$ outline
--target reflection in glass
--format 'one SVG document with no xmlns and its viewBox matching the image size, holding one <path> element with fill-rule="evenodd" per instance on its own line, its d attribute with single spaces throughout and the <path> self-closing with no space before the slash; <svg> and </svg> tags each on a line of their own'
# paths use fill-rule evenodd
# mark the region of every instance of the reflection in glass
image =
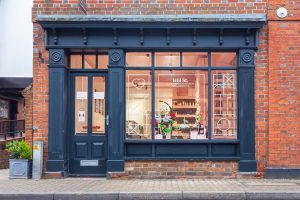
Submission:
<svg viewBox="0 0 300 200">
<path fill-rule="evenodd" d="M 105 77 L 97 76 L 98 77 L 93 77 L 93 99 L 92 118 L 92 133 L 93 135 L 100 134 L 105 134 Z"/>
<path fill-rule="evenodd" d="M 126 139 L 151 139 L 152 128 L 151 123 L 152 119 L 151 104 L 151 93 L 152 89 L 151 70 L 131 70 L 126 72 Z"/>
<path fill-rule="evenodd" d="M 213 71 L 212 74 L 212 119 L 212 131 L 213 133 L 212 138 L 233 139 L 237 139 L 237 99 L 236 94 L 237 90 L 236 83 L 237 82 L 236 77 L 236 71 L 225 70 L 227 71 Z"/>
<path fill-rule="evenodd" d="M 194 71 L 186 70 L 182 71 L 176 70 L 155 71 L 155 139 L 207 139 L 207 117 L 208 119 L 207 110 L 207 88 L 208 84 L 207 79 L 207 71 Z"/>
<path fill-rule="evenodd" d="M 155 66 L 162 67 L 179 67 L 180 65 L 180 53 L 178 52 L 155 52 Z"/>
<path fill-rule="evenodd" d="M 208 53 L 206 52 L 183 52 L 182 55 L 182 66 L 187 67 L 202 67 L 200 66 L 207 67 L 208 65 Z"/>
<path fill-rule="evenodd" d="M 84 76 L 76 76 L 75 79 L 75 135 L 86 135 L 88 130 L 88 82 L 88 77 Z"/>
<path fill-rule="evenodd" d="M 77 55 L 70 55 L 70 68 L 75 69 L 81 69 L 82 67 L 82 55 L 81 55 L 75 54 Z"/>
<path fill-rule="evenodd" d="M 152 56 L 151 52 L 127 52 L 126 55 L 126 66 L 133 67 L 151 67 L 152 65 Z"/>
<path fill-rule="evenodd" d="M 229 67 L 233 67 L 237 66 L 237 57 L 235 52 L 212 52 L 211 55 L 211 66 L 216 66 L 216 67 L 220 66 Z"/>
</svg>

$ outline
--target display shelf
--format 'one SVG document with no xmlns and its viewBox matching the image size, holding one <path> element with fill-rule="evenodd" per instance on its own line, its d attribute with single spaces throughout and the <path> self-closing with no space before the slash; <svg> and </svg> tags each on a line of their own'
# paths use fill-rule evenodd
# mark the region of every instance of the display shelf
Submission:
<svg viewBox="0 0 300 200">
<path fill-rule="evenodd" d="M 175 106 L 174 104 L 173 109 L 197 109 L 197 106 L 176 106 L 178 105 Z"/>
<path fill-rule="evenodd" d="M 175 100 L 195 100 L 195 96 L 173 96 L 172 99 Z"/>
<path fill-rule="evenodd" d="M 195 118 L 195 115 L 183 114 L 177 114 L 176 117 L 179 118 L 185 118 L 183 117 L 188 118 Z"/>
</svg>

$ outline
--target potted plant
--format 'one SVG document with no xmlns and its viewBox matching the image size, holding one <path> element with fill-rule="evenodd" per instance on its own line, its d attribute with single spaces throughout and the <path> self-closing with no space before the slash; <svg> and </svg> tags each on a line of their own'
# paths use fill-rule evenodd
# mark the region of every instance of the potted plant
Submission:
<svg viewBox="0 0 300 200">
<path fill-rule="evenodd" d="M 29 145 L 23 140 L 15 140 L 6 144 L 6 150 L 10 153 L 9 166 L 9 178 L 28 179 L 31 175 L 30 171 L 31 167 L 31 161 L 32 151 Z"/>
</svg>

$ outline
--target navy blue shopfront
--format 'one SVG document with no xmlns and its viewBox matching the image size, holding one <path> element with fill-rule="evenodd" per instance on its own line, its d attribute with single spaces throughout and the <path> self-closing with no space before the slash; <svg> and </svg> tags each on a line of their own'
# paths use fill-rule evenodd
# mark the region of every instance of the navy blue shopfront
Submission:
<svg viewBox="0 0 300 200">
<path fill-rule="evenodd" d="M 239 171 L 244 172 L 256 172 L 254 124 L 254 54 L 258 44 L 258 32 L 265 20 L 259 17 L 245 20 L 217 21 L 211 22 L 178 20 L 174 22 L 169 20 L 155 21 L 145 19 L 133 22 L 121 18 L 113 21 L 97 20 L 91 21 L 87 18 L 69 21 L 64 18 L 53 21 L 45 16 L 39 16 L 38 21 L 46 31 L 46 47 L 49 51 L 49 150 L 46 168 L 48 172 L 59 172 L 65 175 L 104 176 L 110 172 L 123 172 L 126 160 L 235 160 L 239 162 Z M 220 105 L 213 100 L 219 86 L 215 80 L 220 81 L 222 70 L 234 75 L 236 85 L 235 96 L 236 102 L 235 113 L 235 134 L 226 138 L 220 137 L 216 131 L 214 119 L 215 107 Z M 194 101 L 180 94 L 189 95 L 190 91 L 180 88 L 172 89 L 173 104 L 156 99 L 161 94 L 155 90 L 160 87 L 168 87 L 167 79 L 168 73 L 172 74 L 172 81 L 177 84 L 188 81 L 190 73 L 199 72 L 198 76 L 193 76 L 190 80 L 198 80 L 201 87 L 201 77 L 207 77 L 202 84 L 206 95 Z M 201 99 L 205 99 L 201 112 L 206 112 L 201 117 L 207 119 L 199 126 L 203 129 L 204 139 L 189 133 L 189 139 L 184 139 L 183 126 L 197 118 L 188 119 L 197 103 L 201 103 Z M 170 108 L 168 115 L 175 111 L 179 120 L 173 120 L 172 124 L 175 128 L 172 136 L 165 135 L 161 138 L 161 129 L 167 130 L 159 118 L 167 115 L 158 116 L 157 106 L 160 101 Z M 142 101 L 137 92 L 142 88 L 149 94 L 147 102 L 147 125 L 139 124 L 139 119 L 128 115 L 130 109 L 138 102 Z M 226 55 L 233 54 L 236 62 L 232 65 L 224 66 L 218 66 L 214 64 L 214 57 L 222 53 Z M 188 55 L 197 55 L 206 59 L 205 64 L 197 66 L 186 66 L 185 61 Z M 176 56 L 175 63 L 158 64 L 157 58 L 166 54 Z M 139 56 L 145 52 L 145 59 L 149 57 L 149 64 L 139 66 L 141 57 L 130 58 L 130 55 Z M 183 115 L 179 109 L 187 109 Z M 85 67 L 91 62 L 94 67 Z M 136 65 L 131 66 L 131 58 Z M 221 122 L 224 118 L 219 118 L 215 120 Z M 133 95 L 136 99 L 131 105 Z M 81 65 L 74 67 L 75 62 Z M 228 75 L 224 80 L 228 82 Z M 100 125 L 94 123 L 98 120 Z M 163 56 L 162 63 L 166 60 Z"/>
</svg>

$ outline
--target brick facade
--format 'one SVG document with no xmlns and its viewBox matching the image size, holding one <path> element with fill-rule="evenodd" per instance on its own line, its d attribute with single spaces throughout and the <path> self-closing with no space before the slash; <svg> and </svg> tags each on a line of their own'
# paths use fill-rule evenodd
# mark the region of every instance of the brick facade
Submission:
<svg viewBox="0 0 300 200">
<path fill-rule="evenodd" d="M 259 47 L 256 52 L 255 59 L 255 135 L 257 170 L 259 175 L 264 175 L 265 169 L 269 167 L 281 167 L 300 168 L 300 127 L 299 123 L 300 115 L 300 56 L 300 25 L 299 21 L 300 17 L 299 1 L 253 0 L 156 0 L 87 0 L 87 15 L 94 15 L 101 14 L 112 15 L 116 14 L 120 15 L 191 14 L 250 14 L 255 13 L 268 14 L 268 23 L 259 31 Z M 33 10 L 34 35 L 33 94 L 33 125 L 37 128 L 33 140 L 44 140 L 44 155 L 47 159 L 48 111 L 48 53 L 44 46 L 44 32 L 40 26 L 35 20 L 36 15 L 42 14 L 49 15 L 84 15 L 76 0 L 35 0 Z M 164 178 L 169 177 L 183 178 L 188 176 L 201 177 L 237 177 L 237 162 L 231 161 L 226 162 L 212 161 L 187 162 L 183 161 L 131 161 L 126 163 L 126 176 L 143 178 L 150 177 Z M 281 21 L 276 15 L 276 9 L 282 5 L 288 9 L 289 15 Z"/>
<path fill-rule="evenodd" d="M 269 24 L 269 32 L 268 36 L 269 44 L 269 84 L 269 118 L 268 159 L 268 168 L 300 168 L 300 126 L 299 122 L 300 116 L 300 36 L 300 1 L 286 1 L 282 2 L 274 1 L 269 2 L 268 18 Z M 288 14 L 286 18 L 280 20 L 275 16 L 276 10 L 279 6 L 283 6 L 288 9 Z"/>
<path fill-rule="evenodd" d="M 1 141 L 0 144 L 0 169 L 7 169 L 9 165 L 9 161 L 8 163 L 9 158 L 9 154 L 5 149 L 6 141 Z"/>
<path fill-rule="evenodd" d="M 125 165 L 125 173 L 128 178 L 157 178 L 161 179 L 172 178 L 218 178 L 236 178 L 238 173 L 238 163 L 234 161 L 127 161 Z"/>
</svg>

